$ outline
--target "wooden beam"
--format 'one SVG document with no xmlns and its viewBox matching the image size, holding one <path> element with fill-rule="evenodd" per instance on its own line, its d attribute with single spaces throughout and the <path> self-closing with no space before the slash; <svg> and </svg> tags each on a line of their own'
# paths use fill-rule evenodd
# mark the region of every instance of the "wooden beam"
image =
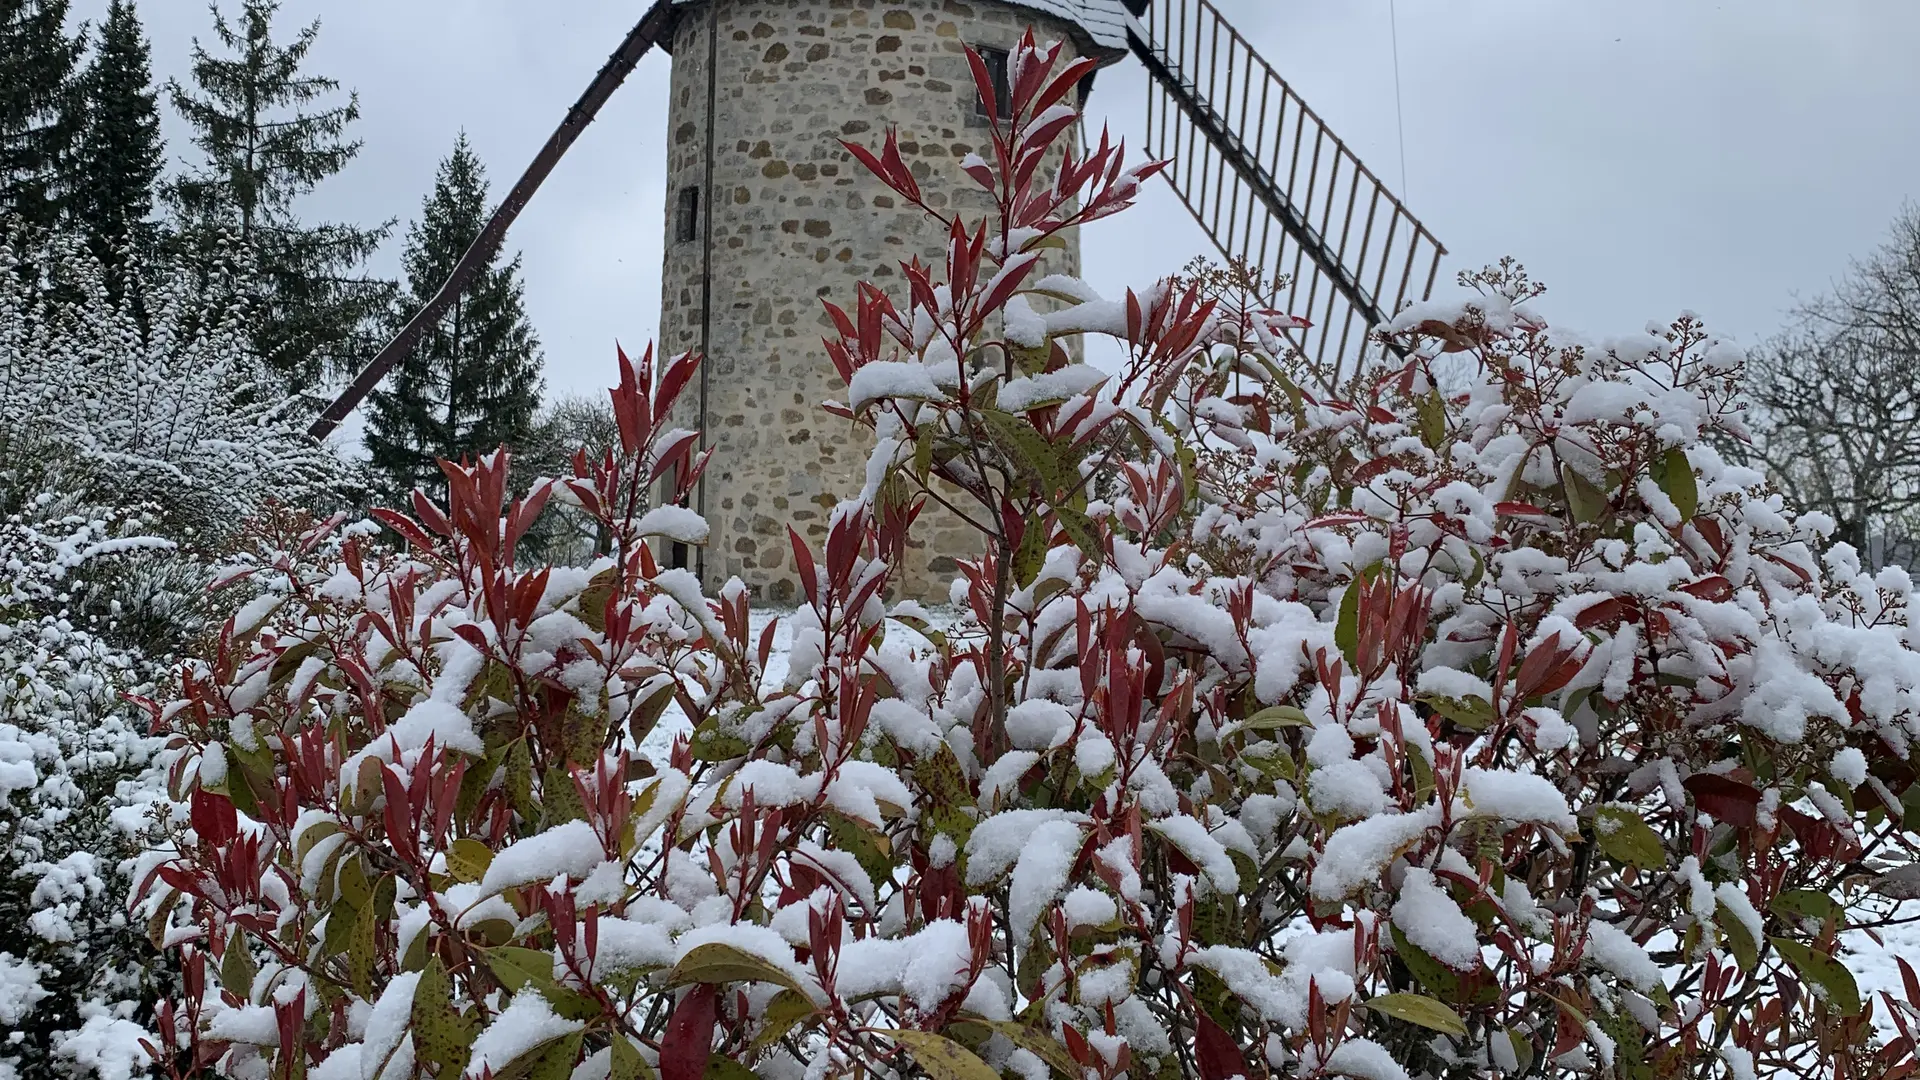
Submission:
<svg viewBox="0 0 1920 1080">
<path fill-rule="evenodd" d="M 569 111 L 458 263 L 446 282 L 309 427 L 309 435 L 317 439 L 326 438 L 364 400 L 392 368 L 412 352 L 422 334 L 442 316 L 499 249 L 506 232 L 558 162 L 643 57 L 669 31 L 674 20 L 674 0 L 655 0 Z"/>
</svg>

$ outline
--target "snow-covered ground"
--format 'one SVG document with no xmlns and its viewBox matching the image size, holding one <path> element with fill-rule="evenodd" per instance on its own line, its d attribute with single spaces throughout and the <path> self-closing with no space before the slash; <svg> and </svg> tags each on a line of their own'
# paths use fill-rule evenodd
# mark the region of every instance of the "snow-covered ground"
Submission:
<svg viewBox="0 0 1920 1080">
<path fill-rule="evenodd" d="M 1920 973 L 1920 923 L 1908 923 L 1877 931 L 1882 943 L 1878 944 L 1864 932 L 1849 932 L 1843 939 L 1847 952 L 1842 958 L 1855 977 L 1863 999 L 1871 997 L 1875 1002 L 1875 1020 L 1882 1033 L 1889 1037 L 1896 1034 L 1883 1003 L 1878 1000 L 1879 991 L 1890 991 L 1897 1000 L 1905 1000 L 1906 994 L 1896 957 L 1903 957 Z M 1920 916 L 1920 909 L 1910 913 Z"/>
</svg>

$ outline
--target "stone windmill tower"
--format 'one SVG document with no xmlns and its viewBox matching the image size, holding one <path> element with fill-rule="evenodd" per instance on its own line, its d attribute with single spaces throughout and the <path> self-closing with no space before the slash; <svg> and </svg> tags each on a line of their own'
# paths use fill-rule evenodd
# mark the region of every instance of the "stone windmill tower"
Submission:
<svg viewBox="0 0 1920 1080">
<path fill-rule="evenodd" d="M 886 286 L 905 260 L 944 261 L 945 236 L 852 161 L 839 140 L 874 141 L 888 124 L 898 128 L 901 152 L 920 175 L 957 174 L 959 161 L 984 143 L 990 121 L 974 88 L 966 51 L 973 48 L 1003 80 L 1007 55 L 1027 27 L 1107 66 L 1137 59 L 1149 76 L 1148 151 L 1178 163 L 1164 174 L 1222 254 L 1284 282 L 1271 304 L 1314 322 L 1295 342 L 1310 358 L 1338 368 L 1366 347 L 1369 330 L 1432 287 L 1444 249 L 1207 0 L 655 0 L 509 195 L 445 287 L 313 426 L 317 435 L 333 429 L 459 293 L 565 150 L 643 55 L 656 45 L 673 56 L 665 155 L 668 190 L 660 343 L 668 353 L 695 349 L 707 357 L 684 425 L 702 430 L 715 453 L 695 497 L 713 532 L 705 549 L 666 551 L 667 558 L 696 568 L 709 588 L 737 575 L 763 600 L 788 603 L 797 595 L 785 530 L 789 522 L 818 542 L 832 506 L 863 474 L 867 448 L 818 404 L 843 392 L 821 346 L 824 296 L 847 300 L 862 279 Z M 941 596 L 957 558 L 971 555 L 970 536 L 927 518 L 901 578 L 908 595 Z M 1078 273 L 1079 251 L 1052 251 L 1048 272 Z M 963 192 L 967 184 L 932 185 L 934 191 Z"/>
</svg>

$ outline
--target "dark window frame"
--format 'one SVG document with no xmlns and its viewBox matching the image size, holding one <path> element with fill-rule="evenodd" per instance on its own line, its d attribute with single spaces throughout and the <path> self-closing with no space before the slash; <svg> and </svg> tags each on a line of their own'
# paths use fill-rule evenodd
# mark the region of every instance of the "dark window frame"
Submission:
<svg viewBox="0 0 1920 1080">
<path fill-rule="evenodd" d="M 700 212 L 700 188 L 697 184 L 681 187 L 677 196 L 675 226 L 675 242 L 691 242 L 698 239 L 700 228 L 699 216 Z"/>
<path fill-rule="evenodd" d="M 1012 110 L 1010 76 L 1010 51 L 992 46 L 976 45 L 974 49 L 988 69 L 996 100 L 997 118 L 1004 121 L 1012 119 Z M 976 91 L 974 107 L 975 115 L 983 119 L 988 118 L 985 100 Z"/>
</svg>

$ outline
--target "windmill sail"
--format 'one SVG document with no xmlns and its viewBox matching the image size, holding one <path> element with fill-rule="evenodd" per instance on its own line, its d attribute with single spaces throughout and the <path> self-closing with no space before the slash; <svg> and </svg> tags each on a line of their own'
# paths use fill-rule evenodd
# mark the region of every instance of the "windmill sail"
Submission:
<svg viewBox="0 0 1920 1080">
<path fill-rule="evenodd" d="M 569 148 L 640 61 L 659 42 L 673 22 L 672 0 L 655 0 L 571 108 L 456 265 L 448 280 L 381 350 L 310 426 L 308 435 L 319 440 L 332 433 L 389 372 L 411 352 L 426 329 L 434 324 L 463 292 L 501 244 L 507 230 Z"/>
<path fill-rule="evenodd" d="M 1273 306 L 1312 321 L 1312 328 L 1293 332 L 1297 346 L 1335 378 L 1353 371 L 1373 328 L 1388 320 L 1405 302 L 1429 296 L 1445 249 L 1208 0 L 1127 0 L 1135 15 L 1129 34 L 1131 49 L 1149 70 L 1148 134 L 1151 152 L 1176 162 L 1164 175 L 1224 256 L 1261 271 Z"/>
</svg>

